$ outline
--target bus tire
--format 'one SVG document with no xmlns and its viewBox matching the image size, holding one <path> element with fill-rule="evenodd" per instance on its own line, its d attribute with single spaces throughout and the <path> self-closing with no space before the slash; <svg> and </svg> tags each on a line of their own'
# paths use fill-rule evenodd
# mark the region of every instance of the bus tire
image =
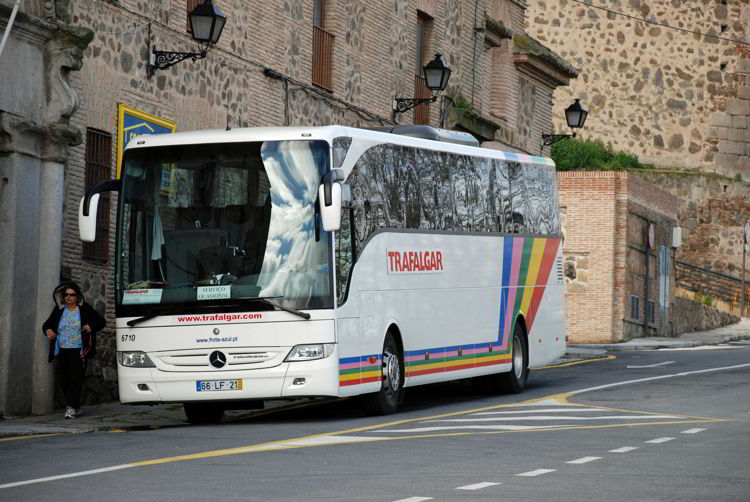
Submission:
<svg viewBox="0 0 750 502">
<path fill-rule="evenodd" d="M 383 367 L 383 378 L 380 391 L 370 394 L 364 396 L 364 401 L 365 407 L 369 414 L 374 415 L 384 415 L 394 413 L 403 400 L 404 391 L 403 387 L 404 381 L 404 365 L 401 351 L 392 333 L 388 332 L 385 338 L 382 355 Z"/>
<path fill-rule="evenodd" d="M 529 360 L 527 336 L 523 327 L 520 322 L 516 322 L 513 334 L 513 339 L 511 356 L 512 358 L 512 367 L 510 372 L 502 374 L 500 380 L 501 386 L 504 391 L 511 393 L 521 393 L 525 388 L 529 373 Z"/>
<path fill-rule="evenodd" d="M 223 407 L 210 403 L 184 403 L 183 405 L 186 417 L 188 422 L 194 425 L 209 424 L 214 424 L 219 423 L 222 419 L 225 411 Z"/>
</svg>

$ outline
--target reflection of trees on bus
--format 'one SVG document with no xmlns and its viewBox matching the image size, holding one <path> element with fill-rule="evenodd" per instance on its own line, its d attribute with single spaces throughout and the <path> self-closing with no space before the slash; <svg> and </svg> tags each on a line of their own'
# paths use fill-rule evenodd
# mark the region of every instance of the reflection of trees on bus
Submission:
<svg viewBox="0 0 750 502">
<path fill-rule="evenodd" d="M 554 165 L 530 164 L 421 149 L 404 146 L 386 144 L 375 146 L 366 151 L 356 163 L 347 181 L 351 188 L 351 208 L 342 214 L 342 229 L 338 235 L 339 269 L 337 276 L 339 299 L 343 299 L 350 268 L 356 260 L 351 257 L 351 246 L 340 241 L 351 240 L 355 248 L 360 250 L 367 239 L 375 230 L 383 228 L 402 228 L 467 232 L 523 233 L 538 234 L 560 234 Z M 348 221 L 351 215 L 353 224 Z"/>
</svg>

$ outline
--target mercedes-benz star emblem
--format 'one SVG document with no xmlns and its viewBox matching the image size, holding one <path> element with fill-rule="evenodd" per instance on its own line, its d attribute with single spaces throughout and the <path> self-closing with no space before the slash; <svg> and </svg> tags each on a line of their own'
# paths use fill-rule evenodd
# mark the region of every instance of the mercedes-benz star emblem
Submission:
<svg viewBox="0 0 750 502">
<path fill-rule="evenodd" d="M 220 331 L 218 328 L 214 328 L 213 330 L 213 334 L 216 335 L 217 335 L 221 332 Z"/>
<path fill-rule="evenodd" d="M 225 365 L 227 361 L 226 357 L 222 352 L 218 351 L 213 351 L 209 356 L 209 360 L 210 364 L 216 368 L 221 368 Z"/>
</svg>

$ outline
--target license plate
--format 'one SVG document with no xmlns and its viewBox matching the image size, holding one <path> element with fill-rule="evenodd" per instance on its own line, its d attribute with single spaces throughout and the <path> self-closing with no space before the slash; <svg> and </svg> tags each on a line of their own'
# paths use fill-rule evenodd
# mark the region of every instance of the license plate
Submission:
<svg viewBox="0 0 750 502">
<path fill-rule="evenodd" d="M 196 381 L 196 391 L 200 392 L 203 391 L 226 391 L 243 390 L 243 380 L 239 379 L 237 380 L 225 380 L 203 381 Z"/>
</svg>

